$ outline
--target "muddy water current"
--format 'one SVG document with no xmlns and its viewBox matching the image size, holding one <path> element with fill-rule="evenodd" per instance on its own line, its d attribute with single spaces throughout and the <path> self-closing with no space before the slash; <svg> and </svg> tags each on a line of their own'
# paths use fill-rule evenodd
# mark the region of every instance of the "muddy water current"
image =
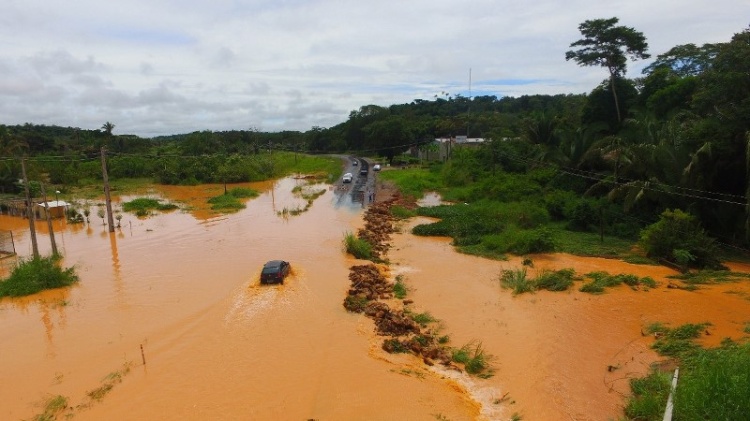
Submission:
<svg viewBox="0 0 750 421">
<path fill-rule="evenodd" d="M 247 202 L 247 208 L 230 215 L 215 215 L 200 205 L 205 198 L 219 193 L 221 186 L 159 187 L 147 194 L 180 202 L 184 209 L 140 219 L 125 213 L 117 232 L 110 234 L 96 215 L 89 224 L 52 223 L 65 266 L 75 266 L 81 282 L 71 288 L 44 292 L 30 297 L 0 300 L 0 420 L 32 419 L 52 396 L 66 396 L 68 408 L 63 415 L 76 420 L 130 419 L 135 420 L 468 420 L 509 419 L 514 412 L 529 420 L 603 420 L 620 416 L 628 378 L 645 373 L 649 364 L 659 359 L 649 348 L 652 339 L 640 333 L 647 323 L 713 322 L 704 341 L 714 345 L 724 337 L 741 338 L 743 325 L 750 320 L 750 289 L 745 283 L 711 286 L 692 292 L 666 288 L 669 269 L 563 255 L 534 255 L 535 269 L 574 267 L 579 274 L 595 270 L 653 276 L 661 285 L 650 292 L 619 288 L 598 296 L 572 292 L 514 296 L 498 287 L 499 270 L 521 266 L 520 258 L 498 263 L 455 253 L 446 239 L 414 238 L 405 226 L 393 239 L 391 275 L 404 274 L 415 307 L 440 319 L 453 344 L 479 343 L 494 358 L 495 376 L 485 380 L 428 367 L 409 355 L 385 355 L 369 318 L 346 312 L 341 304 L 349 288 L 348 267 L 363 263 L 346 256 L 341 245 L 343 234 L 362 226 L 362 205 L 350 202 L 342 192 L 321 184 L 310 188 L 326 190 L 305 213 L 283 217 L 283 209 L 298 209 L 306 203 L 291 191 L 305 181 L 289 179 L 250 185 L 262 194 Z M 257 281 L 262 263 L 275 258 L 291 261 L 293 272 L 283 285 L 260 286 Z M 19 256 L 31 255 L 27 220 L 0 215 L 0 229 L 12 231 Z M 42 254 L 50 253 L 46 222 L 36 224 Z M 13 259 L 1 260 L 0 273 L 6 275 Z"/>
</svg>

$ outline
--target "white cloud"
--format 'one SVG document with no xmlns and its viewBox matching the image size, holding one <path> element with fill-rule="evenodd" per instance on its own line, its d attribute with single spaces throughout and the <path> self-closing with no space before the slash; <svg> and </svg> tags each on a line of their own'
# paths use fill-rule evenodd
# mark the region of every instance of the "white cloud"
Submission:
<svg viewBox="0 0 750 421">
<path fill-rule="evenodd" d="M 351 110 L 371 103 L 386 105 L 430 98 L 441 91 L 466 95 L 471 67 L 473 92 L 500 95 L 587 93 L 607 75 L 599 68 L 581 68 L 563 58 L 571 43 L 580 37 L 577 27 L 583 20 L 618 16 L 621 23 L 645 33 L 654 56 L 680 43 L 724 42 L 746 27 L 750 3 L 734 0 L 598 0 L 524 2 L 508 0 L 426 0 L 363 2 L 336 0 L 219 0 L 209 2 L 194 0 L 125 0 L 113 3 L 90 0 L 67 3 L 27 0 L 6 4 L 0 19 L 0 114 L 4 124 L 33 123 L 98 128 L 105 121 L 115 122 L 118 132 L 148 136 L 211 129 L 309 130 L 312 126 L 332 126 L 345 120 Z M 646 63 L 631 64 L 629 74 L 635 76 Z"/>
</svg>

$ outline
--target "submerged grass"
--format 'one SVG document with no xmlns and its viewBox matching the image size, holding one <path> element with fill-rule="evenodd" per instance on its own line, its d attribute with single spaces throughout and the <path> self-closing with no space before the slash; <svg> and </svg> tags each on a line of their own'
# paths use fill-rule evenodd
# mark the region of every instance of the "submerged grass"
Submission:
<svg viewBox="0 0 750 421">
<path fill-rule="evenodd" d="M 157 199 L 143 197 L 141 198 L 137 198 L 122 205 L 124 211 L 134 213 L 138 216 L 148 216 L 153 210 L 164 211 L 168 211 L 178 209 L 177 205 L 169 203 L 163 203 Z"/>
<path fill-rule="evenodd" d="M 575 271 L 570 268 L 555 271 L 545 270 L 538 274 L 536 278 L 532 279 L 527 279 L 527 267 L 514 270 L 502 270 L 500 277 L 501 287 L 513 290 L 514 295 L 540 290 L 559 291 L 563 291 L 567 290 L 572 286 L 575 279 Z"/>
<path fill-rule="evenodd" d="M 657 284 L 656 281 L 649 277 L 645 277 L 641 278 L 635 275 L 629 274 L 623 274 L 611 275 L 606 272 L 600 271 L 586 274 L 585 276 L 592 279 L 592 281 L 583 285 L 580 289 L 581 292 L 596 294 L 600 294 L 604 292 L 606 288 L 614 287 L 624 283 L 634 289 L 641 287 L 647 289 L 656 288 Z"/>
<path fill-rule="evenodd" d="M 490 361 L 491 357 L 485 353 L 481 342 L 469 343 L 460 348 L 453 350 L 452 355 L 453 361 L 464 365 L 466 372 L 484 378 L 492 377 L 492 373 L 490 369 Z"/>
<path fill-rule="evenodd" d="M 500 275 L 501 287 L 508 289 L 512 289 L 515 295 L 534 291 L 535 289 L 533 285 L 529 279 L 527 279 L 527 272 L 525 267 L 517 270 L 503 270 Z"/>
<path fill-rule="evenodd" d="M 56 395 L 48 398 L 44 404 L 44 408 L 42 413 L 37 415 L 32 418 L 33 421 L 53 421 L 57 419 L 59 415 L 67 409 L 68 405 L 68 398 L 64 396 L 60 395 Z"/>
<path fill-rule="evenodd" d="M 541 272 L 534 280 L 535 289 L 542 289 L 550 291 L 566 291 L 573 285 L 575 273 L 574 269 L 570 268 L 554 271 L 546 270 Z"/>
<path fill-rule="evenodd" d="M 669 278 L 682 280 L 684 282 L 689 285 L 710 284 L 732 282 L 738 282 L 750 279 L 750 273 L 742 273 L 723 270 L 702 270 L 694 272 L 690 272 L 668 276 Z"/>
<path fill-rule="evenodd" d="M 247 206 L 239 199 L 244 199 L 257 197 L 259 193 L 253 189 L 240 187 L 229 189 L 226 194 L 222 194 L 208 199 L 208 203 L 211 205 L 211 209 L 217 211 L 229 211 L 227 212 L 237 211 L 245 208 Z"/>
<path fill-rule="evenodd" d="M 362 239 L 358 238 L 351 232 L 347 232 L 344 236 L 344 245 L 346 252 L 351 254 L 358 259 L 371 260 L 373 259 L 372 249 L 372 245 L 368 242 Z"/>
<path fill-rule="evenodd" d="M 403 281 L 403 276 L 401 275 L 397 275 L 395 281 L 396 281 L 393 287 L 394 296 L 399 299 L 404 299 L 407 295 L 407 288 Z"/>
<path fill-rule="evenodd" d="M 700 337 L 705 331 L 706 327 L 710 326 L 710 322 L 695 324 L 685 324 L 675 328 L 670 328 L 660 323 L 655 323 L 647 326 L 646 332 L 654 335 L 657 339 L 651 347 L 659 353 L 666 356 L 681 358 L 685 357 L 699 348 L 694 340 Z"/>
<path fill-rule="evenodd" d="M 40 257 L 22 261 L 14 268 L 9 277 L 5 280 L 0 282 L 0 297 L 7 296 L 16 297 L 34 294 L 43 290 L 59 288 L 69 286 L 77 282 L 78 278 L 73 267 L 63 269 L 58 264 L 59 259 L 52 257 Z"/>
<path fill-rule="evenodd" d="M 208 198 L 208 202 L 211 206 L 211 210 L 222 211 L 237 211 L 245 208 L 247 206 L 238 199 L 238 198 L 232 195 L 228 194 L 223 194 L 209 199 Z"/>
<path fill-rule="evenodd" d="M 437 321 L 429 312 L 426 312 L 422 313 L 410 314 L 410 316 L 414 321 L 420 325 L 420 326 L 425 327 L 430 323 Z"/>
</svg>

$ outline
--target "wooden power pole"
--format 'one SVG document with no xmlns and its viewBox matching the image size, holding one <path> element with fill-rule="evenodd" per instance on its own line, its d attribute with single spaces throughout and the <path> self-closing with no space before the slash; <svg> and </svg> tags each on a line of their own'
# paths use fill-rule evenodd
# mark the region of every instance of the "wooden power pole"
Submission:
<svg viewBox="0 0 750 421">
<path fill-rule="evenodd" d="M 58 251 L 55 238 L 53 227 L 50 214 L 50 208 L 48 204 L 44 183 L 41 183 L 41 187 L 42 197 L 44 201 L 45 205 L 46 222 L 47 222 L 50 238 L 53 256 L 57 256 L 59 254 Z M 57 202 L 56 205 L 60 205 Z"/>
<path fill-rule="evenodd" d="M 101 149 L 101 156 L 102 172 L 104 188 L 106 208 L 108 218 L 109 232 L 115 232 L 114 220 L 113 216 L 109 184 L 106 163 L 106 152 L 104 146 Z"/>
<path fill-rule="evenodd" d="M 27 216 L 29 220 L 30 233 L 32 245 L 32 250 L 34 259 L 38 259 L 40 257 L 39 252 L 35 228 L 35 215 L 33 209 L 33 205 L 30 192 L 29 183 L 27 176 L 25 163 L 26 159 L 22 158 L 21 162 L 22 166 L 22 176 L 23 174 L 25 192 L 27 208 Z"/>
</svg>

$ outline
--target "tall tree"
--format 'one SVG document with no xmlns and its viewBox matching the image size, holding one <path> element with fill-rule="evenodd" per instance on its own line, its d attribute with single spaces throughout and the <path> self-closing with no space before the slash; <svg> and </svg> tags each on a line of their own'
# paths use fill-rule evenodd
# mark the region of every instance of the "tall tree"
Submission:
<svg viewBox="0 0 750 421">
<path fill-rule="evenodd" d="M 628 56 L 632 59 L 645 59 L 651 57 L 647 52 L 648 46 L 645 36 L 633 28 L 625 26 L 617 26 L 619 20 L 616 16 L 612 18 L 588 20 L 579 25 L 579 30 L 584 38 L 572 43 L 569 47 L 581 47 L 576 50 L 566 51 L 566 60 L 572 59 L 582 66 L 600 66 L 608 69 L 610 84 L 617 112 L 618 122 L 622 120 L 615 85 L 615 79 L 624 75 L 626 71 Z"/>
</svg>

